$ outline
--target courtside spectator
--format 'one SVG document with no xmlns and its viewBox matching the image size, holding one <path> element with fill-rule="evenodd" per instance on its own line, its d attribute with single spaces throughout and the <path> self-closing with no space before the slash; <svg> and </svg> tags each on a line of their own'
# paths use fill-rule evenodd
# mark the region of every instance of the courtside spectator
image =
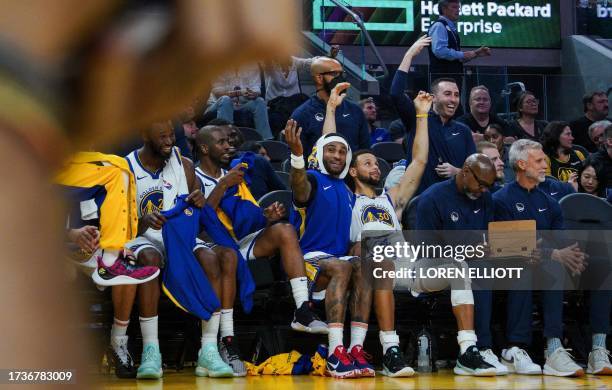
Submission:
<svg viewBox="0 0 612 390">
<path fill-rule="evenodd" d="M 604 91 L 595 91 L 584 95 L 582 100 L 583 104 L 583 110 L 585 114 L 582 117 L 570 122 L 570 126 L 573 130 L 576 144 L 584 147 L 591 152 L 594 152 L 596 149 L 595 145 L 589 136 L 588 131 L 589 127 L 595 122 L 607 119 L 609 111 L 608 98 Z"/>
<path fill-rule="evenodd" d="M 311 74 L 317 90 L 316 94 L 311 97 L 294 111 L 291 117 L 298 122 L 298 126 L 302 128 L 301 139 L 307 159 L 313 147 L 321 135 L 326 113 L 326 105 L 332 89 L 338 84 L 345 81 L 345 74 L 341 63 L 335 59 L 327 57 L 318 57 L 313 60 L 311 68 Z M 369 148 L 371 144 L 367 121 L 360 107 L 356 104 L 345 99 L 335 112 L 338 133 L 342 134 L 347 141 L 352 150 Z"/>
<path fill-rule="evenodd" d="M 508 161 L 508 153 L 510 146 L 504 142 L 504 137 L 502 132 L 502 128 L 498 124 L 492 123 L 487 128 L 484 133 L 484 140 L 491 143 L 495 144 L 497 148 L 501 158 L 505 166 L 504 169 L 504 173 L 505 181 L 508 182 L 512 181 L 514 178 L 514 172 Z"/>
<path fill-rule="evenodd" d="M 589 138 L 594 145 L 594 148 L 588 150 L 592 153 L 596 152 L 604 146 L 605 142 L 605 129 L 612 124 L 609 120 L 603 120 L 592 123 L 588 128 L 588 134 Z"/>
<path fill-rule="evenodd" d="M 603 166 L 604 177 L 602 178 L 607 192 L 608 193 L 612 192 L 610 189 L 612 188 L 612 124 L 605 128 L 605 139 L 603 147 L 597 152 L 591 155 L 594 160 L 600 162 Z"/>
<path fill-rule="evenodd" d="M 440 15 L 437 21 L 432 24 L 427 35 L 432 38 L 431 45 L 428 49 L 430 66 L 431 80 L 442 77 L 451 78 L 455 80 L 459 90 L 461 91 L 463 84 L 463 63 L 467 62 L 475 58 L 483 56 L 490 56 L 491 50 L 487 47 L 482 46 L 476 50 L 461 52 L 460 37 L 457 28 L 456 23 L 459 18 L 460 1 L 456 0 L 440 0 L 438 3 L 438 10 Z"/>
<path fill-rule="evenodd" d="M 495 144 L 486 141 L 482 141 L 477 144 L 477 152 L 486 155 L 490 159 L 493 164 L 495 168 L 496 174 L 496 182 L 494 186 L 490 190 L 492 193 L 503 186 L 505 182 L 505 165 L 499 153 L 499 151 Z"/>
<path fill-rule="evenodd" d="M 542 136 L 544 128 L 548 123 L 545 121 L 536 119 L 539 113 L 539 101 L 531 91 L 523 91 L 513 101 L 515 110 L 517 114 L 517 118 L 510 121 L 508 125 L 508 135 L 521 139 L 529 139 L 539 142 Z"/>
<path fill-rule="evenodd" d="M 371 143 L 374 144 L 380 142 L 387 142 L 392 141 L 390 131 L 384 128 L 376 127 L 377 115 L 377 106 L 372 97 L 366 99 L 362 99 L 359 103 L 359 105 L 362 109 L 365 117 L 368 124 L 368 128 L 370 135 Z"/>
<path fill-rule="evenodd" d="M 266 104 L 264 100 L 261 96 L 261 72 L 257 64 L 237 69 L 233 69 L 223 74 L 213 83 L 206 113 L 217 111 L 216 117 L 232 122 L 234 121 L 234 111 L 247 111 L 253 114 L 255 128 L 261 135 L 265 139 L 272 139 L 273 137 L 269 124 Z"/>
<path fill-rule="evenodd" d="M 606 190 L 604 180 L 604 168 L 602 164 L 592 158 L 587 158 L 583 163 L 578 173 L 578 179 L 575 183 L 576 187 L 575 190 L 582 193 L 586 193 L 600 197 L 606 197 Z"/>
<path fill-rule="evenodd" d="M 547 156 L 547 162 L 548 166 L 546 174 L 554 177 L 561 181 L 565 182 L 569 181 L 571 177 L 576 176 L 581 165 L 581 163 L 586 157 L 581 151 L 573 149 L 573 140 L 572 131 L 567 122 L 557 121 L 553 121 L 548 124 L 545 129 L 542 141 L 543 149 Z"/>
<path fill-rule="evenodd" d="M 428 115 L 429 143 L 428 163 L 417 193 L 421 193 L 432 184 L 443 181 L 461 171 L 465 159 L 476 151 L 471 131 L 467 126 L 452 119 L 455 114 L 460 101 L 459 91 L 458 87 L 453 79 L 437 79 L 432 82 L 431 92 L 434 96 L 433 108 Z M 417 115 L 413 104 L 404 93 L 409 77 L 409 71 L 412 60 L 423 48 L 429 45 L 431 38 L 423 36 L 416 41 L 407 51 L 394 77 L 391 88 L 391 96 L 402 121 L 407 130 L 408 161 L 411 161 L 411 152 L 415 134 L 415 126 Z"/>
<path fill-rule="evenodd" d="M 484 139 L 482 135 L 490 124 L 495 124 L 502 128 L 502 134 L 507 134 L 507 123 L 493 112 L 491 112 L 491 99 L 489 91 L 487 87 L 482 84 L 471 89 L 469 100 L 469 111 L 457 119 L 457 121 L 464 123 L 475 133 L 474 137 L 475 141 L 480 141 Z"/>
<path fill-rule="evenodd" d="M 392 121 L 390 125 L 389 126 L 389 132 L 392 142 L 394 142 L 402 144 L 405 138 L 406 133 L 406 129 L 401 120 L 402 119 L 395 119 L 397 120 Z"/>
</svg>

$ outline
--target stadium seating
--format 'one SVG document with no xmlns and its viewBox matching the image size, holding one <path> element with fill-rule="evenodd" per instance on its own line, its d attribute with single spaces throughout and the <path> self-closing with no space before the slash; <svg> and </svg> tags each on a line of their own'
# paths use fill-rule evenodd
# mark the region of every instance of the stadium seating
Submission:
<svg viewBox="0 0 612 390">
<path fill-rule="evenodd" d="M 249 127 L 239 127 L 239 129 L 242 134 L 245 141 L 262 141 L 263 139 L 261 135 L 254 129 Z"/>
<path fill-rule="evenodd" d="M 290 180 L 289 173 L 284 171 L 277 171 L 275 172 L 281 181 L 285 186 L 288 190 L 290 187 Z"/>
<path fill-rule="evenodd" d="M 390 163 L 396 162 L 402 159 L 406 158 L 406 154 L 401 144 L 393 142 L 381 142 L 375 144 L 371 146 L 372 153 L 377 156 L 385 160 Z"/>
<path fill-rule="evenodd" d="M 268 154 L 271 159 L 271 163 L 275 170 L 281 170 L 281 166 L 283 161 L 289 158 L 290 152 L 287 144 L 278 141 L 270 140 L 266 140 L 258 142 L 267 150 Z"/>
<path fill-rule="evenodd" d="M 258 201 L 260 207 L 265 208 L 269 206 L 273 203 L 277 201 L 284 205 L 288 211 L 292 206 L 292 192 L 288 190 L 276 190 L 278 191 L 273 191 L 261 197 Z"/>
</svg>

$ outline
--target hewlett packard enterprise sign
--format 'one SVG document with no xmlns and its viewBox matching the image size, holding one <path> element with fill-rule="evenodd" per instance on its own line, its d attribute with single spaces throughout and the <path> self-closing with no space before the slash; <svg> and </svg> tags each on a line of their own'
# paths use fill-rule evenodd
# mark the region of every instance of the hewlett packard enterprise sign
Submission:
<svg viewBox="0 0 612 390">
<path fill-rule="evenodd" d="M 516 1 L 472 1 L 466 0 L 461 2 L 460 18 L 457 24 L 463 46 L 477 46 L 529 48 L 560 48 L 559 7 L 559 0 L 551 1 L 534 0 Z M 343 3 L 362 15 L 365 25 L 377 44 L 386 45 L 409 45 L 423 33 L 427 32 L 430 26 L 438 17 L 437 0 L 344 0 Z M 315 32 L 325 31 L 324 37 L 327 42 L 339 44 L 358 44 L 361 40 L 358 29 L 349 16 L 328 0 L 311 0 L 312 7 L 304 10 L 307 25 Z"/>
</svg>

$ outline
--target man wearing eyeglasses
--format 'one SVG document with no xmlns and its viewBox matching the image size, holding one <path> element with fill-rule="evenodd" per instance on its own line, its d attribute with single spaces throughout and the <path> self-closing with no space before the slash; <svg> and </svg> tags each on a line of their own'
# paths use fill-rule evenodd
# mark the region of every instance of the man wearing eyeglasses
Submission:
<svg viewBox="0 0 612 390">
<path fill-rule="evenodd" d="M 345 74 L 339 61 L 328 57 L 319 57 L 314 59 L 311 68 L 311 74 L 317 90 L 316 94 L 296 109 L 291 117 L 298 122 L 298 127 L 302 127 L 301 140 L 305 151 L 304 156 L 307 158 L 316 142 L 321 136 L 326 113 L 326 106 L 332 90 L 337 84 L 345 81 Z M 371 144 L 368 123 L 361 108 L 356 104 L 345 99 L 335 110 L 335 116 L 337 128 L 337 132 L 344 136 L 352 150 L 368 149 Z"/>
<path fill-rule="evenodd" d="M 436 240 L 439 245 L 459 243 L 465 245 L 472 239 L 470 231 L 462 235 L 460 231 L 486 230 L 494 215 L 493 202 L 489 189 L 493 186 L 497 178 L 495 166 L 485 154 L 473 154 L 468 156 L 460 171 L 453 177 L 445 181 L 434 184 L 422 193 L 418 199 L 416 222 L 416 230 L 458 230 L 453 236 L 453 242 L 447 242 L 448 236 Z M 470 289 L 458 290 L 451 287 L 451 302 L 459 330 L 457 340 L 460 347 L 460 354 L 455 373 L 476 375 L 480 372 L 496 375 L 503 375 L 509 373 L 490 349 L 487 353 L 480 353 L 476 345 L 477 341 L 474 325 L 474 295 Z M 438 260 L 442 264 L 445 259 L 430 259 L 426 261 Z"/>
</svg>

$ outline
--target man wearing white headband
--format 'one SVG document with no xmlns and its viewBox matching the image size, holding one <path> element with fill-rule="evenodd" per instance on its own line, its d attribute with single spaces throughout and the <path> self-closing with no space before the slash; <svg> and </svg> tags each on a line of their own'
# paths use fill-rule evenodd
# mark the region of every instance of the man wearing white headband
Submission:
<svg viewBox="0 0 612 390">
<path fill-rule="evenodd" d="M 343 335 L 344 321 L 347 302 L 346 294 L 353 270 L 347 254 L 349 250 L 352 206 L 355 199 L 343 180 L 348 171 L 351 158 L 351 150 L 346 140 L 341 136 L 335 134 L 321 137 L 317 142 L 316 155 L 319 170 L 305 170 L 304 152 L 300 136 L 302 129 L 297 127 L 297 121 L 289 120 L 285 129 L 286 140 L 291 150 L 291 166 L 290 179 L 294 205 L 296 212 L 292 217 L 293 224 L 299 228 L 300 244 L 306 263 L 306 268 L 312 290 L 316 292 L 325 289 L 325 305 L 328 324 L 329 355 L 327 361 L 327 371 L 334 378 L 349 378 L 361 376 L 361 370 L 355 366 L 343 345 Z"/>
</svg>

